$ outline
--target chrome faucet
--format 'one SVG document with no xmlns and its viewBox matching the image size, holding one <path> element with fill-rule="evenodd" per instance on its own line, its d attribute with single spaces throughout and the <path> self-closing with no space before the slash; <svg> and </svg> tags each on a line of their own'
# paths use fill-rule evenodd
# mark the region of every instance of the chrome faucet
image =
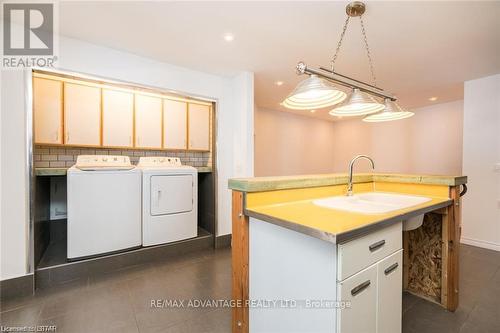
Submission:
<svg viewBox="0 0 500 333">
<path fill-rule="evenodd" d="M 350 161 L 349 166 L 349 173 L 348 186 L 346 195 L 348 196 L 352 196 L 353 194 L 353 169 L 355 161 L 362 158 L 366 159 L 370 161 L 373 169 L 375 168 L 374 163 L 374 161 L 369 157 L 365 155 L 357 155 Z"/>
</svg>

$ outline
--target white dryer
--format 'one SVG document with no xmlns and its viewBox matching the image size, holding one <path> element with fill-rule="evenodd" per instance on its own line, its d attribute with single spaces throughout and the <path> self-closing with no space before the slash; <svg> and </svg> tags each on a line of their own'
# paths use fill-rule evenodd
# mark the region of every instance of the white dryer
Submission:
<svg viewBox="0 0 500 333">
<path fill-rule="evenodd" d="M 67 198 L 68 202 L 67 233 L 67 256 L 70 260 L 123 250 L 140 246 L 142 242 L 141 231 L 141 172 L 132 165 L 128 156 L 88 155 L 81 155 L 74 166 L 68 169 L 67 178 Z"/>
<path fill-rule="evenodd" d="M 197 168 L 182 165 L 179 158 L 169 157 L 141 157 L 137 166 L 142 172 L 142 202 L 143 246 L 148 246 L 172 242 L 195 237 L 197 236 L 197 211 L 198 201 Z"/>
</svg>

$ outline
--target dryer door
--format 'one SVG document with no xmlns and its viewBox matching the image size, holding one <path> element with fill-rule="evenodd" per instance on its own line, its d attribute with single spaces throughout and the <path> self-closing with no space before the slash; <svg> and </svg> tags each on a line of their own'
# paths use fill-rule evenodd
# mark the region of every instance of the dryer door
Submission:
<svg viewBox="0 0 500 333">
<path fill-rule="evenodd" d="M 193 175 L 187 174 L 176 174 L 174 175 L 163 175 L 151 176 L 151 193 L 150 210 L 152 216 L 174 214 L 188 212 L 193 209 Z"/>
</svg>

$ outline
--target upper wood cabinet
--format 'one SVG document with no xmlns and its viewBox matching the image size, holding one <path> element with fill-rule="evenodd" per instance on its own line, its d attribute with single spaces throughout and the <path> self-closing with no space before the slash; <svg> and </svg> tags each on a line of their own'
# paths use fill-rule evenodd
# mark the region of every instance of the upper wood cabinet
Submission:
<svg viewBox="0 0 500 333">
<path fill-rule="evenodd" d="M 209 151 L 210 142 L 209 138 L 210 132 L 210 106 L 201 104 L 189 103 L 188 106 L 188 131 L 189 135 L 188 144 L 188 149 L 193 150 Z"/>
<path fill-rule="evenodd" d="M 100 146 L 101 128 L 101 92 L 100 88 L 91 86 L 69 83 L 64 83 L 64 102 L 65 136 L 65 143 L 71 145 L 96 146 Z"/>
<path fill-rule="evenodd" d="M 110 147 L 133 147 L 133 129 L 134 97 L 132 93 L 109 89 L 102 89 L 102 119 L 103 123 L 102 140 L 102 145 Z"/>
<path fill-rule="evenodd" d="M 164 133 L 163 138 L 163 148 L 168 149 L 187 149 L 187 103 L 185 102 L 165 99 L 163 101 L 163 118 L 164 124 L 163 129 Z"/>
<path fill-rule="evenodd" d="M 159 92 L 142 90 L 76 78 L 61 77 L 35 72 L 33 80 L 34 143 L 39 144 L 96 147 L 179 150 L 210 151 L 211 119 L 211 105 L 207 103 L 187 100 L 163 95 Z"/>
<path fill-rule="evenodd" d="M 63 117 L 62 102 L 63 86 L 62 82 L 50 79 L 34 78 L 33 85 L 34 129 L 34 141 L 38 144 L 63 144 L 63 126 L 62 121 Z"/>
<path fill-rule="evenodd" d="M 135 94 L 135 148 L 162 149 L 162 98 L 139 94 Z"/>
</svg>

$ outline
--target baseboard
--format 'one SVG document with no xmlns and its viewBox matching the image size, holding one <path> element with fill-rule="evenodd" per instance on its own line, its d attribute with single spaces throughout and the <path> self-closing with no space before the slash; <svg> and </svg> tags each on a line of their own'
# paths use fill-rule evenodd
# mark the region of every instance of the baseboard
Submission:
<svg viewBox="0 0 500 333">
<path fill-rule="evenodd" d="M 215 248 L 218 249 L 224 248 L 231 247 L 231 234 L 227 234 L 227 235 L 216 236 L 215 243 Z"/>
<path fill-rule="evenodd" d="M 499 251 L 500 251 L 500 244 L 497 243 L 480 240 L 464 237 L 461 238 L 461 243 L 468 245 L 479 247 L 492 250 Z"/>
<path fill-rule="evenodd" d="M 12 298 L 33 295 L 34 291 L 34 275 L 32 274 L 0 281 L 0 301 L 4 301 Z"/>
</svg>

